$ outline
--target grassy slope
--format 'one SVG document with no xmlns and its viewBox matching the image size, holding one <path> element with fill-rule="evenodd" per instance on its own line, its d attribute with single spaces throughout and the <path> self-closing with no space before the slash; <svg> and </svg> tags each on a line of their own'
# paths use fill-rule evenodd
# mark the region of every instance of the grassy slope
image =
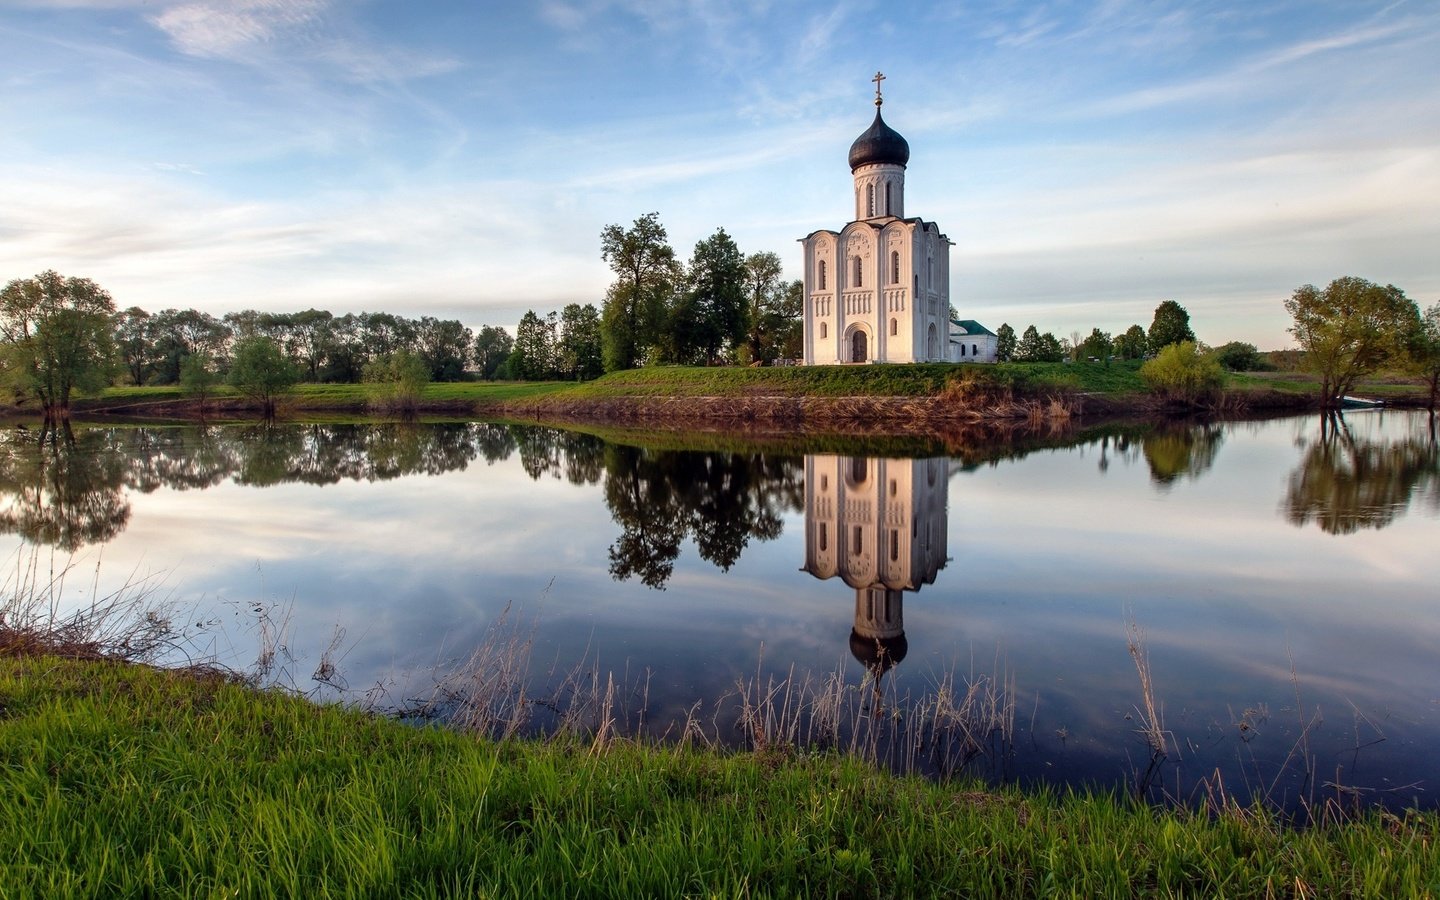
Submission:
<svg viewBox="0 0 1440 900">
<path fill-rule="evenodd" d="M 940 364 L 756 368 L 653 367 L 614 373 L 587 383 L 464 382 L 427 385 L 421 408 L 452 413 L 491 408 L 507 403 L 554 400 L 570 405 L 626 398 L 842 397 L 924 397 L 940 394 L 952 379 L 971 379 L 979 385 L 1010 389 L 1018 397 L 1046 398 L 1057 390 L 1108 397 L 1107 410 L 1144 409 L 1146 390 L 1137 361 L 1107 364 L 1010 363 L 995 365 L 957 365 Z M 186 400 L 177 387 L 114 387 L 99 397 L 76 403 L 79 412 L 119 411 L 132 414 L 159 413 Z M 371 394 L 367 385 L 302 384 L 283 403 L 289 412 L 324 411 L 365 412 Z M 1298 398 L 1319 391 L 1314 377 L 1298 373 L 1252 373 L 1227 375 L 1227 388 L 1245 395 Z M 1414 400 L 1422 395 L 1413 381 L 1379 375 L 1357 386 L 1358 395 Z M 216 402 L 234 401 L 236 395 L 227 387 L 217 390 Z"/>
<path fill-rule="evenodd" d="M 576 896 L 778 895 L 1113 896 L 1421 896 L 1440 889 L 1436 815 L 1381 816 L 1301 831 L 1281 827 L 1263 814 L 1230 810 L 1214 818 L 1153 810 L 1104 798 L 995 793 L 883 776 L 854 762 L 776 752 L 758 756 L 614 745 L 599 751 L 558 742 L 493 744 L 432 728 L 416 728 L 290 697 L 136 667 L 32 657 L 0 659 L 0 868 L 0 892 L 8 896 Z"/>
</svg>

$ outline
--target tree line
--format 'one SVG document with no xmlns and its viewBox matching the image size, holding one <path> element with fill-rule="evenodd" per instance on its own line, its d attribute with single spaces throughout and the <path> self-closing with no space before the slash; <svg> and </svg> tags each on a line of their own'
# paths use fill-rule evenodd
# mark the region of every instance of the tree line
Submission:
<svg viewBox="0 0 1440 900">
<path fill-rule="evenodd" d="M 1034 325 L 1029 325 L 1018 339 L 1012 326 L 1005 322 L 997 330 L 996 355 L 999 362 L 1060 362 L 1067 359 L 1107 361 L 1112 358 L 1127 360 L 1143 359 L 1173 344 L 1197 340 L 1190 325 L 1188 311 L 1176 301 L 1166 300 L 1156 306 L 1148 332 L 1138 323 L 1130 326 L 1126 331 L 1113 335 L 1097 327 L 1086 337 L 1075 331 L 1067 338 L 1058 338 L 1051 332 L 1040 333 Z"/>
</svg>

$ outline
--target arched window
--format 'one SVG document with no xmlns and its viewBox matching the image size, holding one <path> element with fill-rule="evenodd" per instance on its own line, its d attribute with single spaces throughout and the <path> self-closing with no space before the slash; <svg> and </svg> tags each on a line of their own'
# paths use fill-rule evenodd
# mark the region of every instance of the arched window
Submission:
<svg viewBox="0 0 1440 900">
<path fill-rule="evenodd" d="M 818 524 L 818 538 L 819 550 L 823 552 L 827 551 L 827 527 L 826 523 L 822 522 Z"/>
<path fill-rule="evenodd" d="M 900 284 L 900 255 L 897 250 L 891 252 L 891 284 Z"/>
<path fill-rule="evenodd" d="M 973 356 L 978 355 L 978 345 L 972 344 L 971 347 L 971 355 Z"/>
<path fill-rule="evenodd" d="M 890 327 L 889 334 L 892 336 L 898 336 L 898 323 L 897 319 L 893 318 L 890 321 Z"/>
<path fill-rule="evenodd" d="M 863 532 L 861 526 L 854 526 L 853 531 L 852 547 L 854 555 L 860 555 L 863 551 Z"/>
<path fill-rule="evenodd" d="M 825 260 L 818 261 L 818 290 L 825 290 L 827 277 Z"/>
<path fill-rule="evenodd" d="M 884 213 L 887 215 L 893 215 L 892 208 L 892 202 L 891 183 L 887 181 L 885 185 L 885 206 Z"/>
<path fill-rule="evenodd" d="M 963 342 L 960 346 L 960 351 L 962 358 L 966 356 L 966 348 Z"/>
<path fill-rule="evenodd" d="M 862 259 L 858 255 L 853 257 L 853 287 L 863 287 L 862 268 Z"/>
<path fill-rule="evenodd" d="M 868 472 L 868 462 L 866 458 L 862 457 L 853 457 L 851 460 L 851 480 L 852 484 L 858 486 L 864 484 L 867 478 Z"/>
<path fill-rule="evenodd" d="M 890 557 L 892 562 L 898 561 L 899 553 L 899 544 L 898 531 L 893 529 L 890 532 Z"/>
<path fill-rule="evenodd" d="M 827 323 L 821 322 L 819 330 L 819 337 L 823 339 L 827 337 Z"/>
<path fill-rule="evenodd" d="M 873 183 L 867 186 L 867 215 L 871 217 L 875 216 L 875 187 Z"/>
</svg>

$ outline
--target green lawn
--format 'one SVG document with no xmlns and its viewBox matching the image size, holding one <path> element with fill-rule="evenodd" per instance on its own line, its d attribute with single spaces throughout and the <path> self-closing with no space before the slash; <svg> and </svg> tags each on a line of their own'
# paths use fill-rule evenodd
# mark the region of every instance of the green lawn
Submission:
<svg viewBox="0 0 1440 900">
<path fill-rule="evenodd" d="M 1440 816 L 1367 814 L 1348 822 L 1293 829 L 1263 811 L 1225 808 L 1206 813 L 1154 809 L 1104 796 L 1031 793 L 892 777 L 852 760 L 785 747 L 749 755 L 572 739 L 496 743 L 433 727 L 417 727 L 230 682 L 127 665 L 32 656 L 0 658 L 0 892 L 8 897 L 176 896 L 596 896 L 892 896 L 1017 897 L 1035 896 L 1420 897 L 1440 892 Z"/>
</svg>

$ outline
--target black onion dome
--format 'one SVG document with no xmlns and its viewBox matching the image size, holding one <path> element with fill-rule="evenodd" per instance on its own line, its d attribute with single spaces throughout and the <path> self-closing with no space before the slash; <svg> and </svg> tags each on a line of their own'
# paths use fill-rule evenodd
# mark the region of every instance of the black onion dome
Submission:
<svg viewBox="0 0 1440 900">
<path fill-rule="evenodd" d="M 906 657 L 908 650 L 908 641 L 904 634 L 891 638 L 866 638 L 852 630 L 849 642 L 852 656 L 870 671 L 883 674 L 902 661 Z"/>
<path fill-rule="evenodd" d="M 910 154 L 908 143 L 901 135 L 884 123 L 878 107 L 876 117 L 870 128 L 860 135 L 851 146 L 848 159 L 852 171 L 866 164 L 885 163 L 903 166 L 907 164 Z"/>
</svg>

